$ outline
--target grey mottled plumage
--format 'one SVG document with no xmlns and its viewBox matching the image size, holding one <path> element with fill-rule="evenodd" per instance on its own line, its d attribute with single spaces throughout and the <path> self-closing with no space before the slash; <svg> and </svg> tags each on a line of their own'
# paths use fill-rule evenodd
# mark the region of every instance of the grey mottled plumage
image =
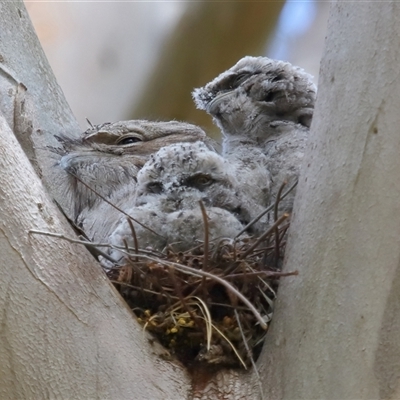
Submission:
<svg viewBox="0 0 400 400">
<path fill-rule="evenodd" d="M 113 222 L 119 217 L 118 212 L 105 202 L 95 193 L 80 182 L 85 182 L 88 186 L 113 203 L 118 203 L 121 196 L 133 198 L 136 190 L 136 175 L 152 154 L 158 151 L 161 147 L 178 142 L 194 142 L 198 140 L 207 141 L 204 131 L 198 127 L 187 123 L 173 121 L 169 122 L 157 122 L 141 120 L 133 120 L 104 124 L 93 127 L 85 132 L 78 140 L 59 138 L 65 149 L 59 165 L 69 173 L 66 195 L 75 206 L 75 213 L 73 217 L 83 228 L 90 238 L 97 240 L 104 240 Z"/>
<path fill-rule="evenodd" d="M 253 187 L 254 198 L 261 204 L 265 205 L 274 200 L 283 181 L 288 181 L 289 185 L 297 179 L 306 144 L 316 96 L 316 88 L 312 81 L 312 77 L 301 69 L 286 62 L 274 60 L 264 57 L 244 57 L 234 66 L 220 75 L 202 88 L 194 90 L 193 97 L 198 108 L 203 109 L 213 116 L 214 121 L 221 129 L 223 136 L 223 155 L 235 165 L 243 187 L 249 190 Z M 291 211 L 294 193 L 283 202 L 280 210 Z M 267 193 L 271 193 L 269 199 Z"/>
<path fill-rule="evenodd" d="M 210 239 L 222 237 L 233 238 L 254 215 L 261 210 L 249 200 L 245 194 L 241 192 L 228 162 L 215 152 L 210 150 L 201 142 L 196 143 L 179 143 L 162 148 L 148 161 L 138 174 L 138 184 L 135 202 L 133 206 L 129 211 L 130 215 L 161 235 L 157 236 L 138 225 L 134 223 L 140 247 L 151 246 L 160 250 L 168 244 L 175 244 L 175 250 L 186 250 L 195 246 L 197 240 L 204 240 L 204 225 L 199 200 L 203 201 L 207 211 Z M 121 245 L 123 238 L 132 244 L 132 235 L 125 217 L 121 221 L 112 236 L 112 243 Z"/>
</svg>

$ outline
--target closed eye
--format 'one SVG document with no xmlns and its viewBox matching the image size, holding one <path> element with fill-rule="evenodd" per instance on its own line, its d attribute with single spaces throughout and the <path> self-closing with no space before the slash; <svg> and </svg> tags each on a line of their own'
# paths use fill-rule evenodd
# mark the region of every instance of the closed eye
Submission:
<svg viewBox="0 0 400 400">
<path fill-rule="evenodd" d="M 117 140 L 116 144 L 119 145 L 127 145 L 139 142 L 143 142 L 141 141 L 143 140 L 136 136 L 126 136 Z"/>
<path fill-rule="evenodd" d="M 286 78 L 284 74 L 282 73 L 280 74 L 279 74 L 270 81 L 273 82 L 277 82 L 283 80 L 287 79 Z"/>
<path fill-rule="evenodd" d="M 200 190 L 201 191 L 215 183 L 215 181 L 210 175 L 206 174 L 196 174 L 186 179 L 185 184 L 187 186 L 196 188 Z"/>
<path fill-rule="evenodd" d="M 247 72 L 245 72 L 237 75 L 232 83 L 232 89 L 239 87 L 242 83 L 248 79 L 251 74 Z"/>
<path fill-rule="evenodd" d="M 234 74 L 230 75 L 221 81 L 216 89 L 218 93 L 220 93 L 233 90 L 237 88 L 252 75 L 250 72 L 240 72 L 242 73 Z"/>
</svg>

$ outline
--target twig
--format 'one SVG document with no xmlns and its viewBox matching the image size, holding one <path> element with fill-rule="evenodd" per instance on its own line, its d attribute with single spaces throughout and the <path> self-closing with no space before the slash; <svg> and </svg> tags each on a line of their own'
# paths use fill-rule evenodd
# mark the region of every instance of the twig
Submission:
<svg viewBox="0 0 400 400">
<path fill-rule="evenodd" d="M 113 245 L 109 243 L 88 242 L 84 240 L 80 240 L 68 237 L 64 235 L 50 232 L 42 231 L 32 229 L 27 231 L 30 234 L 38 234 L 44 236 L 55 237 L 75 244 L 79 244 L 83 245 L 87 247 L 106 247 L 112 249 L 121 250 L 125 250 L 126 248 L 125 246 Z M 154 255 L 153 256 L 157 257 L 163 253 L 157 253 L 147 250 L 138 248 L 139 253 Z M 128 247 L 128 251 L 135 251 L 135 248 Z M 110 259 L 110 261 L 117 263 L 117 260 Z"/>
<path fill-rule="evenodd" d="M 214 262 L 215 261 L 218 255 L 218 253 L 222 246 L 225 241 L 231 241 L 231 239 L 222 237 L 224 238 L 219 238 L 217 243 L 213 251 L 213 253 L 211 258 Z"/>
<path fill-rule="evenodd" d="M 252 356 L 251 351 L 249 347 L 242 328 L 240 320 L 239 315 L 236 309 L 234 311 L 235 315 L 238 325 L 239 330 L 241 334 L 243 342 L 249 358 L 251 361 L 251 363 L 255 372 L 259 386 L 261 397 L 262 400 L 265 398 L 264 396 L 261 378 L 256 364 Z"/>
<path fill-rule="evenodd" d="M 276 227 L 280 225 L 283 221 L 289 217 L 289 213 L 285 213 L 272 225 L 270 229 L 267 230 L 264 234 L 260 236 L 252 246 L 239 256 L 242 260 L 244 258 L 253 251 L 264 239 L 274 231 Z"/>
<path fill-rule="evenodd" d="M 100 251 L 97 247 L 106 247 L 111 248 L 124 249 L 124 247 L 120 246 L 115 246 L 111 245 L 108 243 L 94 243 L 83 240 L 74 239 L 61 234 L 30 229 L 29 231 L 28 229 L 28 234 L 37 234 L 45 236 L 54 237 L 67 241 L 71 243 L 84 245 L 85 247 L 89 247 L 96 248 L 96 251 Z M 108 259 L 112 262 L 117 263 L 117 261 L 109 256 L 107 255 L 106 259 Z M 100 255 L 106 254 L 102 252 L 101 253 L 103 254 Z"/>
<path fill-rule="evenodd" d="M 214 325 L 211 326 L 217 331 L 217 332 L 231 347 L 233 351 L 239 360 L 242 364 L 245 370 L 249 369 L 247 367 L 247 366 L 240 355 L 238 351 L 233 344 L 225 334 L 219 329 Z"/>
<path fill-rule="evenodd" d="M 275 223 L 278 218 L 278 209 L 280 200 L 282 200 L 281 195 L 283 190 L 287 183 L 287 181 L 284 181 L 280 187 L 277 193 L 276 199 L 274 205 L 274 221 Z"/>
<path fill-rule="evenodd" d="M 249 228 L 266 214 L 274 208 L 275 204 L 272 204 L 251 221 L 235 236 L 235 240 L 245 232 L 246 232 L 248 228 Z M 282 195 L 281 200 L 282 200 L 297 186 L 298 182 L 296 179 L 296 182 Z"/>
<path fill-rule="evenodd" d="M 204 228 L 204 244 L 203 265 L 203 266 L 202 270 L 207 271 L 208 267 L 208 263 L 209 243 L 209 233 L 208 218 L 206 210 L 203 202 L 200 199 L 199 203 L 202 215 Z M 207 299 L 206 281 L 206 277 L 203 276 L 201 284 L 201 289 L 203 293 L 203 297 Z"/>
<path fill-rule="evenodd" d="M 134 226 L 132 222 L 128 217 L 127 220 L 134 240 L 135 252 L 137 255 L 138 253 L 138 241 L 136 233 Z M 138 262 L 138 258 L 137 257 L 135 261 Z"/>
<path fill-rule="evenodd" d="M 134 218 L 132 217 L 120 208 L 111 202 L 87 184 L 76 175 L 69 171 L 66 171 L 71 175 L 87 188 L 93 192 L 104 201 L 110 205 L 115 209 L 121 213 L 137 223 L 144 228 L 156 235 L 160 237 L 165 238 L 164 237 Z"/>
<path fill-rule="evenodd" d="M 95 257 L 101 256 L 111 262 L 116 264 L 117 262 L 116 260 L 106 253 L 96 247 L 89 241 L 84 236 L 80 235 L 79 234 L 79 238 L 83 241 L 86 242 L 85 247 L 88 248 L 89 251 L 91 251 L 92 255 L 95 255 Z"/>
<path fill-rule="evenodd" d="M 268 278 L 277 278 L 291 276 L 298 275 L 298 271 L 296 270 L 294 271 L 289 272 L 269 271 L 262 271 L 246 272 L 245 274 L 241 273 L 237 274 L 233 274 L 224 276 L 224 279 L 235 279 L 243 277 L 256 276 L 264 275 Z"/>
<path fill-rule="evenodd" d="M 201 330 L 202 327 L 197 317 L 187 302 L 182 293 L 181 288 L 177 281 L 175 277 L 174 270 L 174 268 L 168 268 L 168 272 L 175 290 L 179 298 L 180 302 L 183 307 L 188 313 L 192 319 L 197 325 Z"/>
<path fill-rule="evenodd" d="M 179 298 L 175 296 L 169 294 L 153 291 L 149 289 L 145 289 L 138 286 L 133 285 L 125 282 L 123 281 L 111 280 L 110 278 L 110 281 L 111 283 L 120 285 L 128 287 L 140 291 L 138 290 L 143 291 L 157 296 L 161 296 L 174 299 L 177 300 L 179 300 Z"/>
<path fill-rule="evenodd" d="M 281 195 L 283 190 L 287 183 L 287 181 L 284 181 L 278 191 L 274 207 L 274 222 L 276 222 L 278 218 L 278 214 L 279 204 L 281 199 Z M 275 235 L 275 264 L 277 265 L 280 256 L 279 241 L 279 230 L 277 226 L 274 231 Z"/>
<path fill-rule="evenodd" d="M 158 260 L 146 255 L 139 254 L 138 256 L 167 266 L 174 266 L 178 270 L 182 272 L 186 273 L 190 275 L 202 277 L 204 276 L 213 280 L 214 280 L 222 285 L 233 294 L 239 298 L 252 312 L 260 324 L 263 329 L 268 328 L 261 316 L 255 308 L 248 299 L 244 296 L 234 287 L 228 282 L 218 276 L 202 270 L 198 270 L 187 266 L 166 260 Z"/>
<path fill-rule="evenodd" d="M 137 257 L 143 258 L 157 263 L 175 267 L 178 270 L 187 274 L 200 277 L 207 277 L 221 284 L 231 293 L 239 298 L 251 311 L 259 322 L 263 329 L 268 329 L 262 317 L 250 301 L 233 286 L 230 283 L 214 274 L 201 270 L 200 270 L 167 260 L 158 259 L 144 254 L 137 254 Z M 54 237 L 74 243 L 86 245 L 89 243 L 80 240 L 72 239 L 61 234 L 57 234 L 53 233 L 34 230 L 29 230 L 29 233 L 39 234 L 47 236 Z M 123 246 L 118 246 L 107 244 L 92 244 L 98 246 L 102 246 L 120 250 L 123 253 L 129 255 Z M 278 223 L 287 218 L 288 214 L 284 214 L 277 222 Z"/>
<path fill-rule="evenodd" d="M 86 117 L 85 118 L 87 122 L 93 130 L 94 126 L 90 120 Z"/>
</svg>

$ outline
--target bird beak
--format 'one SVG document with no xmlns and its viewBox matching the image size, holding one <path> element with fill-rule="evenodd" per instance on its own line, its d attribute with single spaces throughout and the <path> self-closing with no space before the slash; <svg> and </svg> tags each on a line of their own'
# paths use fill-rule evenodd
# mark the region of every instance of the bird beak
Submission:
<svg viewBox="0 0 400 400">
<path fill-rule="evenodd" d="M 218 94 L 206 105 L 206 112 L 212 115 L 217 115 L 220 111 L 220 106 L 222 102 L 229 101 L 231 97 L 234 93 L 233 89 L 232 91 L 225 91 Z"/>
</svg>

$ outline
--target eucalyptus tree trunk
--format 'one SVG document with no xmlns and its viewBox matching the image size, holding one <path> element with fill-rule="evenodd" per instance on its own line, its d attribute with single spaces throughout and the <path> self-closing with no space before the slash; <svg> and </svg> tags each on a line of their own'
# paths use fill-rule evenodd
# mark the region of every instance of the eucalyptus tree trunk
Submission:
<svg viewBox="0 0 400 400">
<path fill-rule="evenodd" d="M 310 399 L 399 398 L 400 356 L 400 204 L 400 136 L 398 129 L 400 86 L 398 63 L 400 48 L 400 4 L 333 3 L 309 150 L 299 184 L 285 266 L 288 270 L 299 269 L 300 275 L 282 280 L 273 322 L 258 364 L 260 381 L 255 374 L 226 370 L 219 373 L 207 384 L 193 386 L 195 398 L 258 398 L 261 380 L 265 399 Z M 190 379 L 182 366 L 161 357 L 155 345 L 150 343 L 95 261 L 79 246 L 52 238 L 27 233 L 33 229 L 73 236 L 28 160 L 34 164 L 54 198 L 63 205 L 59 189 L 62 178 L 55 153 L 47 151 L 45 146 L 58 146 L 53 134 L 78 135 L 78 127 L 50 70 L 33 31 L 22 2 L 1 1 L 0 6 L 0 206 L 3 215 L 0 221 L 0 301 L 2 313 L 0 335 L 0 398 L 100 398 L 127 399 L 190 398 Z"/>
<path fill-rule="evenodd" d="M 64 204 L 63 191 L 61 184 L 65 179 L 64 172 L 55 166 L 58 156 L 48 148 L 60 146 L 54 135 L 63 134 L 72 137 L 78 136 L 80 132 L 78 125 L 53 74 L 34 31 L 24 5 L 20 0 L 10 2 L 2 0 L 0 4 L 0 109 L 10 127 L 14 132 L 23 149 L 34 166 L 37 173 L 44 181 L 58 202 L 67 210 L 69 204 Z"/>
<path fill-rule="evenodd" d="M 400 4 L 396 2 L 373 3 L 337 2 L 332 5 L 324 56 L 322 60 L 318 98 L 311 130 L 311 138 L 298 189 L 286 258 L 286 269 L 299 269 L 299 276 L 283 279 L 274 318 L 260 361 L 266 398 L 291 399 L 400 399 L 400 155 L 400 23 Z"/>
</svg>

